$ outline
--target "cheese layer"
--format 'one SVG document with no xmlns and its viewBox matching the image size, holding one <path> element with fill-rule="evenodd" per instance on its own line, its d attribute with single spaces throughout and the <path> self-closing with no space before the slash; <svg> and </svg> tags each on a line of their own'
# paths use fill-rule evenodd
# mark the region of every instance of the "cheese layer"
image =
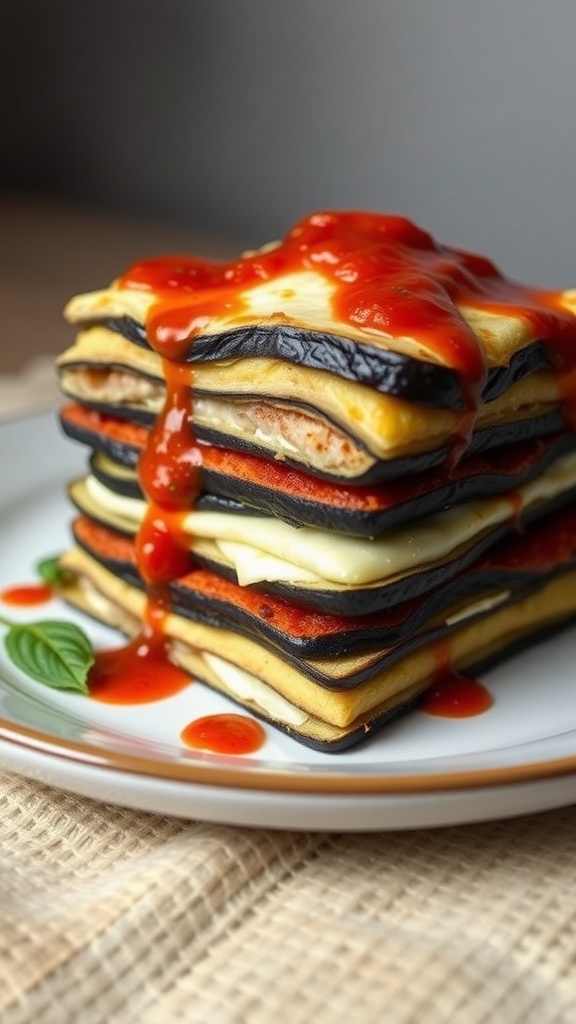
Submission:
<svg viewBox="0 0 576 1024">
<path fill-rule="evenodd" d="M 513 498 L 501 497 L 470 502 L 376 538 L 358 538 L 310 527 L 297 528 L 272 517 L 248 516 L 214 512 L 189 512 L 178 524 L 189 537 L 191 551 L 198 539 L 213 541 L 229 563 L 233 565 L 241 585 L 286 581 L 320 584 L 331 583 L 347 587 L 364 586 L 422 569 L 427 565 L 448 559 L 455 550 L 471 542 L 485 532 L 511 520 L 545 502 L 551 501 L 576 487 L 576 452 L 557 459 L 541 476 L 514 492 Z M 91 475 L 72 488 L 72 496 L 87 513 L 127 532 L 135 533 L 144 517 L 146 506 L 145 500 L 118 495 Z"/>
</svg>

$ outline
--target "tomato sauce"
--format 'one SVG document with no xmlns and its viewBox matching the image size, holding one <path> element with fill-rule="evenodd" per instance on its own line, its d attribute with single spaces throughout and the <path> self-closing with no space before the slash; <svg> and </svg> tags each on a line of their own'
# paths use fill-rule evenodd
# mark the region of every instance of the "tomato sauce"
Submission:
<svg viewBox="0 0 576 1024">
<path fill-rule="evenodd" d="M 433 716 L 451 718 L 465 718 L 472 717 L 485 713 L 493 704 L 493 697 L 485 686 L 477 680 L 449 669 L 427 691 L 419 705 L 420 711 Z"/>
<path fill-rule="evenodd" d="M 245 715 L 230 713 L 208 715 L 194 720 L 182 730 L 181 737 L 183 744 L 194 749 L 229 755 L 243 755 L 255 753 L 261 748 L 265 740 L 265 731 L 257 721 Z"/>
<path fill-rule="evenodd" d="M 53 589 L 51 586 L 42 584 L 34 584 L 32 585 L 22 585 L 9 587 L 3 590 L 0 594 L 0 599 L 7 604 L 18 607 L 25 607 L 38 606 L 49 602 L 53 596 Z"/>
<path fill-rule="evenodd" d="M 149 703 L 167 698 L 183 690 L 191 681 L 189 675 L 168 661 L 164 644 L 152 635 L 143 634 L 128 644 L 116 649 L 97 652 L 94 665 L 90 671 L 89 688 L 91 697 L 103 703 L 124 704 L 136 704 Z"/>
<path fill-rule="evenodd" d="M 493 704 L 493 699 L 488 689 L 477 680 L 457 670 L 453 665 L 450 636 L 436 642 L 432 649 L 436 664 L 433 683 L 428 688 L 418 706 L 422 712 L 438 717 L 455 718 L 465 718 L 472 717 L 485 713 Z"/>
<path fill-rule="evenodd" d="M 169 661 L 165 624 L 170 608 L 168 586 L 171 581 L 190 572 L 192 565 L 190 542 L 183 525 L 183 518 L 193 506 L 199 490 L 202 459 L 192 428 L 192 394 L 187 382 L 184 386 L 180 366 L 163 357 L 167 393 L 164 406 L 149 433 L 138 463 L 138 477 L 148 508 L 135 540 L 135 555 L 137 568 L 147 587 L 145 623 L 141 633 L 128 645 L 117 650 L 98 652 L 88 680 L 90 695 L 101 701 L 120 703 L 140 703 L 162 699 L 178 692 L 191 682 L 189 675 Z"/>
</svg>

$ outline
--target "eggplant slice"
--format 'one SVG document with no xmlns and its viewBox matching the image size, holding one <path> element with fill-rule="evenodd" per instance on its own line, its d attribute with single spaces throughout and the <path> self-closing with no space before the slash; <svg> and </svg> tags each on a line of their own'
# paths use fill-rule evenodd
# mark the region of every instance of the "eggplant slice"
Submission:
<svg viewBox="0 0 576 1024">
<path fill-rule="evenodd" d="M 262 325 L 257 324 L 220 334 L 195 338 L 184 357 L 188 363 L 250 357 L 280 359 L 313 369 L 320 369 L 390 394 L 423 404 L 458 409 L 464 408 L 462 391 L 455 371 L 434 363 L 426 363 L 402 353 L 363 345 L 342 336 L 311 331 L 289 324 Z M 483 402 L 492 401 L 525 375 L 553 367 L 545 343 L 535 340 L 522 349 L 513 353 L 507 365 L 491 367 L 482 395 Z M 143 348 L 150 348 L 144 324 L 129 317 L 106 318 L 101 325 Z"/>
<path fill-rule="evenodd" d="M 248 358 L 196 364 L 188 370 L 189 385 L 193 396 L 193 425 L 198 438 L 217 445 L 279 459 L 327 479 L 362 483 L 399 477 L 454 460 L 454 450 L 478 451 L 563 429 L 564 413 L 561 392 L 556 372 L 542 369 L 514 381 L 507 390 L 478 408 L 473 433 L 464 441 L 463 413 L 416 403 L 328 373 L 277 360 Z M 150 424 L 164 405 L 165 391 L 161 358 L 98 325 L 80 332 L 73 346 L 58 359 L 61 389 L 71 399 L 136 423 Z"/>
<path fill-rule="evenodd" d="M 495 496 L 517 488 L 540 474 L 552 461 L 576 447 L 576 434 L 566 432 L 493 451 L 488 455 L 467 456 L 450 471 L 443 468 L 403 480 L 370 486 L 337 485 L 286 466 L 248 454 L 229 451 L 208 445 L 203 446 L 202 492 L 196 502 L 198 509 L 252 514 L 256 512 L 274 516 L 294 525 L 308 525 L 351 535 L 369 537 L 432 515 L 443 509 L 486 496 Z M 143 497 L 135 470 L 147 437 L 147 429 L 70 404 L 61 410 L 61 424 L 67 435 L 93 449 L 90 464 L 92 474 L 113 491 L 134 498 Z"/>
<path fill-rule="evenodd" d="M 414 598 L 381 612 L 368 615 L 340 616 L 320 611 L 310 612 L 286 601 L 237 584 L 200 567 L 170 584 L 171 606 L 175 613 L 212 625 L 238 630 L 243 635 L 276 649 L 289 659 L 342 659 L 350 656 L 406 647 L 424 629 L 452 627 L 525 595 L 540 584 L 543 577 L 576 568 L 576 506 L 572 504 L 531 525 L 525 532 L 504 539 L 452 580 L 421 598 Z M 73 533 L 76 544 L 116 576 L 142 589 L 145 585 L 139 577 L 133 540 L 84 516 L 78 516 L 73 523 Z"/>
<path fill-rule="evenodd" d="M 158 307 L 169 316 L 169 330 L 178 337 L 178 361 L 197 363 L 244 358 L 275 359 L 329 373 L 414 402 L 456 409 L 469 408 L 468 384 L 454 368 L 452 357 L 456 342 L 481 350 L 486 364 L 485 402 L 509 388 L 511 380 L 551 365 L 549 343 L 572 323 L 573 293 L 530 290 L 504 278 L 487 259 L 437 244 L 429 235 L 402 219 L 373 215 L 369 225 L 365 216 L 345 213 L 317 216 L 300 223 L 281 240 L 224 265 L 182 256 L 166 257 L 137 264 L 105 289 L 73 297 L 64 311 L 69 322 L 80 328 L 98 325 L 145 349 Z M 347 311 L 339 302 L 347 294 Z M 166 344 L 164 330 L 159 345 Z"/>
<path fill-rule="evenodd" d="M 565 624 L 576 616 L 576 570 L 567 570 L 556 576 L 543 575 L 537 585 L 516 602 L 506 603 L 453 628 L 448 635 L 436 633 L 384 667 L 376 660 L 366 678 L 352 687 L 338 689 L 323 685 L 290 661 L 240 633 L 171 613 L 164 624 L 171 659 L 191 672 L 194 677 L 223 692 L 235 702 L 306 743 L 323 750 L 339 750 L 361 740 L 394 715 L 402 712 L 433 683 L 449 649 L 450 663 L 458 671 L 503 654 L 509 647 L 539 631 Z M 145 612 L 146 596 L 140 589 L 116 576 L 80 548 L 73 548 L 60 560 L 66 576 L 62 595 L 76 607 L 130 636 L 138 632 Z"/>
<path fill-rule="evenodd" d="M 576 454 L 572 452 L 555 460 L 537 477 L 510 494 L 469 502 L 372 539 L 358 538 L 310 527 L 296 528 L 275 518 L 196 511 L 185 513 L 179 529 L 189 536 L 190 549 L 199 564 L 244 586 L 250 585 L 265 593 L 275 594 L 301 606 L 343 615 L 370 614 L 421 595 L 447 582 L 476 560 L 503 536 L 521 528 L 568 502 L 576 490 Z M 109 489 L 91 475 L 72 483 L 69 497 L 81 513 L 128 536 L 134 536 L 145 514 L 145 501 L 131 498 Z"/>
</svg>

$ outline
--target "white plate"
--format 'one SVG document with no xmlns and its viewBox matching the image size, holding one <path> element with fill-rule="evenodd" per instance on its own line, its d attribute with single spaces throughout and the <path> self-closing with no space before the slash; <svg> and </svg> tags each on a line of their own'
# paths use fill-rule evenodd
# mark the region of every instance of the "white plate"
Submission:
<svg viewBox="0 0 576 1024">
<path fill-rule="evenodd" d="M 576 701 L 574 697 L 576 630 L 569 630 L 521 654 L 482 678 L 495 698 L 489 712 L 470 719 L 442 719 L 415 712 L 353 751 L 332 755 L 313 752 L 270 728 L 259 756 L 234 758 L 194 752 L 182 746 L 178 736 L 186 723 L 197 716 L 233 708 L 225 699 L 197 683 L 169 700 L 135 707 L 109 706 L 78 695 L 55 692 L 28 679 L 11 664 L 0 643 L 0 763 L 8 769 L 93 798 L 167 814 L 252 826 L 346 830 L 381 830 L 435 826 L 510 816 L 576 802 Z M 71 510 L 65 495 L 66 481 L 85 470 L 87 450 L 62 437 L 54 416 L 43 414 L 0 425 L 0 588 L 34 581 L 37 560 L 63 550 L 68 543 Z M 55 601 L 40 610 L 2 610 L 17 620 L 47 617 L 73 618 L 87 630 L 96 645 L 115 646 L 118 636 L 85 620 Z"/>
</svg>

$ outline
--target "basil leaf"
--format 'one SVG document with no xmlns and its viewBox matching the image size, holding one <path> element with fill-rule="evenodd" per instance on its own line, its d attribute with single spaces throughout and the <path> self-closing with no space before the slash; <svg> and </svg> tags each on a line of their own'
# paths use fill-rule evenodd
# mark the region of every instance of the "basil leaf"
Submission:
<svg viewBox="0 0 576 1024">
<path fill-rule="evenodd" d="M 45 558 L 36 564 L 36 571 L 41 580 L 47 585 L 54 586 L 65 581 L 67 574 L 66 570 L 61 568 L 59 562 L 59 556 Z"/>
<path fill-rule="evenodd" d="M 8 653 L 15 665 L 33 679 L 56 689 L 70 689 L 88 693 L 87 679 L 89 670 L 95 659 L 90 641 L 84 632 L 75 624 L 59 620 L 47 620 L 30 623 L 11 624 L 5 639 L 5 645 Z"/>
</svg>

